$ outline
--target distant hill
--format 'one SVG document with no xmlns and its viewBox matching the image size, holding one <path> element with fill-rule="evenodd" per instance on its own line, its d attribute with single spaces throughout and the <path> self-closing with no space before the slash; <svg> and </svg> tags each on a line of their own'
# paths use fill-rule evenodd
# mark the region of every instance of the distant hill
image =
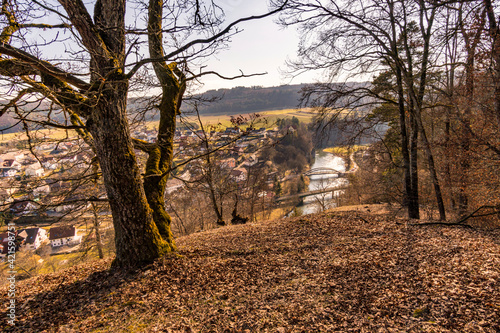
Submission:
<svg viewBox="0 0 500 333">
<path fill-rule="evenodd" d="M 200 95 L 204 98 L 208 99 L 215 98 L 220 99 L 213 102 L 208 103 L 199 107 L 200 113 L 205 114 L 219 115 L 226 114 L 226 115 L 247 113 L 293 108 L 297 107 L 299 103 L 300 91 L 304 84 L 299 85 L 284 85 L 276 87 L 237 87 L 230 89 L 226 89 L 210 90 Z"/>
<path fill-rule="evenodd" d="M 11 113 L 7 113 L 0 117 L 0 131 L 5 134 L 18 132 L 22 130 L 22 124 L 17 120 L 13 118 Z"/>
<path fill-rule="evenodd" d="M 201 115 L 233 115 L 274 110 L 290 109 L 298 107 L 301 94 L 301 90 L 306 84 L 298 84 L 296 85 L 285 85 L 274 87 L 263 87 L 259 86 L 249 87 L 237 87 L 230 89 L 226 89 L 210 90 L 202 94 L 193 96 L 193 99 L 214 100 L 210 102 L 200 103 L 198 108 Z M 132 114 L 137 110 L 143 109 L 149 104 L 144 98 L 129 98 L 129 110 Z M 8 113 L 0 118 L 0 131 L 15 124 L 15 120 Z M 158 114 L 148 111 L 143 119 L 150 120 L 158 120 Z M 183 105 L 183 112 L 189 112 L 194 110 L 193 105 L 187 100 Z M 52 113 L 53 120 L 64 122 L 64 116 L 60 113 Z M 16 132 L 22 130 L 21 124 L 3 132 L 6 133 Z M 41 104 L 45 110 L 49 110 L 49 104 Z M 49 111 L 42 111 L 38 114 L 42 116 L 44 113 Z"/>
</svg>

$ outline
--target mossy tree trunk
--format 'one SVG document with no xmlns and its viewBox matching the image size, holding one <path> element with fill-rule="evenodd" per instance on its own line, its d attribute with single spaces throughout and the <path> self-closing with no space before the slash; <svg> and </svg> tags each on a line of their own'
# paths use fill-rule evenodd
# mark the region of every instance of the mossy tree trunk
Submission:
<svg viewBox="0 0 500 333">
<path fill-rule="evenodd" d="M 278 12 L 281 8 L 260 16 L 253 16 L 235 21 L 222 30 L 217 29 L 222 22 L 217 9 L 200 10 L 199 1 L 173 2 L 164 4 L 171 9 L 164 18 L 162 0 L 149 0 L 147 30 L 150 57 L 126 67 L 126 39 L 125 18 L 126 0 L 94 0 L 93 18 L 87 8 L 92 4 L 79 0 L 58 0 L 60 7 L 53 9 L 41 4 L 25 0 L 3 1 L 0 12 L 5 19 L 1 22 L 0 43 L 0 74 L 2 81 L 7 80 L 17 89 L 10 90 L 17 94 L 0 112 L 0 116 L 10 108 L 17 109 L 17 104 L 28 98 L 42 96 L 63 109 L 71 123 L 64 125 L 48 122 L 52 126 L 75 129 L 94 152 L 93 167 L 100 166 L 112 213 L 115 230 L 116 255 L 115 266 L 127 268 L 151 262 L 166 252 L 175 250 L 175 243 L 170 229 L 171 219 L 166 211 L 164 194 L 173 156 L 173 140 L 176 122 L 186 85 L 186 76 L 174 61 L 167 63 L 166 58 L 198 59 L 212 54 L 237 23 L 268 16 Z M 146 64 L 151 64 L 162 89 L 161 100 L 157 107 L 161 116 L 157 141 L 153 144 L 132 138 L 127 117 L 127 97 L 130 79 Z M 77 68 L 78 76 L 68 71 L 75 66 L 76 58 L 64 63 L 66 71 L 43 59 L 39 55 L 30 53 L 34 48 L 26 42 L 27 29 L 66 29 L 65 38 L 58 38 L 52 31 L 46 40 L 53 40 L 69 46 L 68 50 L 76 49 L 75 54 L 89 62 L 86 69 Z M 197 38 L 181 46 L 176 45 L 167 57 L 163 53 L 163 31 L 167 31 L 177 43 L 180 32 L 185 37 L 191 34 Z M 141 149 L 149 155 L 143 176 L 137 161 L 134 149 Z M 137 40 L 130 41 L 129 55 L 142 41 L 143 30 L 139 28 L 127 36 L 139 36 Z M 60 24 L 39 24 L 40 13 L 45 13 Z M 196 17 L 185 26 L 178 21 L 191 13 Z M 162 19 L 173 25 L 162 30 Z M 211 72 L 190 74 L 192 79 Z M 17 16 L 18 8 L 31 9 Z M 210 35 L 206 38 L 199 38 L 203 32 Z M 17 23 L 17 18 L 24 20 Z"/>
<path fill-rule="evenodd" d="M 100 165 L 112 214 L 115 232 L 116 257 L 114 266 L 125 267 L 139 266 L 151 262 L 166 252 L 173 249 L 160 232 L 155 220 L 157 207 L 149 204 L 138 164 L 136 158 L 127 118 L 127 105 L 128 79 L 123 72 L 125 56 L 125 1 L 97 1 L 94 10 L 94 25 L 90 23 L 84 7 L 78 2 L 69 1 L 60 1 L 73 19 L 73 23 L 78 30 L 91 56 L 90 67 L 92 73 L 90 95 L 95 102 L 93 106 L 86 111 L 86 128 L 91 135 L 95 152 Z M 153 186 L 149 186 L 148 190 L 153 190 Z"/>
<path fill-rule="evenodd" d="M 142 179 L 141 173 L 134 151 L 134 143 L 130 133 L 127 117 L 127 95 L 129 87 L 129 79 L 123 72 L 125 57 L 125 0 L 98 1 L 95 6 L 93 21 L 81 1 L 60 0 L 91 57 L 90 64 L 91 79 L 89 87 L 85 93 L 87 103 L 78 107 L 75 112 L 86 120 L 85 130 L 91 138 L 91 142 L 101 169 L 113 218 L 115 233 L 116 256 L 114 266 L 125 268 L 136 267 L 152 262 L 166 252 L 175 250 L 172 234 L 170 230 L 170 218 L 165 210 L 163 194 L 166 186 L 166 175 L 172 159 L 173 143 L 173 134 L 175 130 L 175 113 L 178 109 L 177 102 L 181 96 L 182 86 L 178 84 L 175 90 L 159 76 L 162 85 L 166 85 L 160 107 L 162 114 L 161 128 L 157 145 L 146 147 L 150 155 L 146 167 L 145 180 Z M 71 108 L 78 103 L 74 98 L 57 99 L 57 102 L 68 101 L 61 106 Z M 162 18 L 161 7 L 152 10 L 160 10 L 155 17 Z M 161 49 L 161 45 L 155 44 L 149 50 Z M 49 74 L 50 81 L 58 81 Z"/>
</svg>

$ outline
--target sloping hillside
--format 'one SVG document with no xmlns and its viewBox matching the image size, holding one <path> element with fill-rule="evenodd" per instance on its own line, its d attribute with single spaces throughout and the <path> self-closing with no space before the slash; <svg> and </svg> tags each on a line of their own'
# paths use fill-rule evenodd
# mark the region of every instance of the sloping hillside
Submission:
<svg viewBox="0 0 500 333">
<path fill-rule="evenodd" d="M 288 332 L 500 332 L 500 232 L 426 226 L 413 226 L 402 220 L 356 212 L 328 212 L 291 219 L 220 228 L 178 239 L 181 256 L 170 256 L 136 274 L 127 276 L 108 272 L 109 261 L 73 268 L 61 273 L 18 282 L 18 324 L 12 328 L 5 325 L 6 312 L 2 313 L 1 331 L 11 332 Z M 2 290 L 0 298 L 6 300 L 6 291 Z"/>
<path fill-rule="evenodd" d="M 213 102 L 201 105 L 199 109 L 201 114 L 224 114 L 228 115 L 284 109 L 295 108 L 299 105 L 300 91 L 304 85 L 283 85 L 276 87 L 237 87 L 230 89 L 221 89 L 208 91 L 202 94 L 203 98 L 209 99 L 214 98 L 219 99 Z"/>
</svg>

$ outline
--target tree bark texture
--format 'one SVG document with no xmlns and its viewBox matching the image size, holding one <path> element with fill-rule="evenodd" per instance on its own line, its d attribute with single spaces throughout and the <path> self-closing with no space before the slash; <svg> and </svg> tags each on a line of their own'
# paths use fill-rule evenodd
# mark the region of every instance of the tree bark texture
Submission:
<svg viewBox="0 0 500 333">
<path fill-rule="evenodd" d="M 175 130 L 175 119 L 185 85 L 178 82 L 182 75 L 175 65 L 155 64 L 156 73 L 163 87 L 162 101 L 160 105 L 161 118 L 158 142 L 154 147 L 148 145 L 147 152 L 151 154 L 146 167 L 146 177 L 144 182 L 136 158 L 127 118 L 127 98 L 129 77 L 124 73 L 125 51 L 125 0 L 96 0 L 93 19 L 81 0 L 59 0 L 69 19 L 74 32 L 90 57 L 89 71 L 91 79 L 88 83 L 59 69 L 53 65 L 9 44 L 12 34 L 16 31 L 17 23 L 14 16 L 10 15 L 9 26 L 2 31 L 0 50 L 0 74 L 21 79 L 35 91 L 48 98 L 68 112 L 74 125 L 79 125 L 78 133 L 91 145 L 101 169 L 114 222 L 116 253 L 115 266 L 126 268 L 139 266 L 151 262 L 166 252 L 176 249 L 170 229 L 170 218 L 164 208 L 164 191 L 173 150 L 173 134 Z M 151 40 L 151 56 L 156 57 L 161 50 L 161 34 Z M 161 21 L 161 4 L 150 9 L 150 15 Z M 155 27 L 148 32 L 156 33 Z M 8 13 L 8 6 L 2 9 Z"/>
<path fill-rule="evenodd" d="M 105 97 L 101 97 L 100 101 L 85 124 L 92 135 L 95 149 L 100 165 L 112 214 L 115 233 L 116 258 L 114 264 L 118 266 L 127 267 L 141 265 L 152 261 L 160 256 L 168 249 L 158 231 L 153 219 L 153 212 L 148 205 L 139 169 L 133 148 L 126 118 L 126 87 L 119 88 L 122 84 L 110 84 L 109 92 L 104 91 Z"/>
</svg>

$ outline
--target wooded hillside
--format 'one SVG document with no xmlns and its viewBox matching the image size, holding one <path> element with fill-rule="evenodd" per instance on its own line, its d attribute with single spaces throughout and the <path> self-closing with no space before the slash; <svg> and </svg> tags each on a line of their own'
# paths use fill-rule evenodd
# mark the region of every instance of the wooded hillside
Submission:
<svg viewBox="0 0 500 333">
<path fill-rule="evenodd" d="M 180 253 L 168 256 L 130 276 L 109 271 L 110 260 L 75 267 L 66 271 L 19 282 L 18 323 L 13 327 L 5 325 L 5 312 L 1 313 L 1 330 L 7 332 L 302 332 L 356 331 L 361 332 L 393 331 L 398 332 L 498 332 L 500 328 L 500 231 L 432 226 L 415 226 L 408 220 L 356 211 L 342 212 L 329 211 L 320 215 L 310 215 L 290 219 L 221 228 L 177 239 Z M 6 290 L 2 289 L 0 297 L 6 299 Z"/>
</svg>

